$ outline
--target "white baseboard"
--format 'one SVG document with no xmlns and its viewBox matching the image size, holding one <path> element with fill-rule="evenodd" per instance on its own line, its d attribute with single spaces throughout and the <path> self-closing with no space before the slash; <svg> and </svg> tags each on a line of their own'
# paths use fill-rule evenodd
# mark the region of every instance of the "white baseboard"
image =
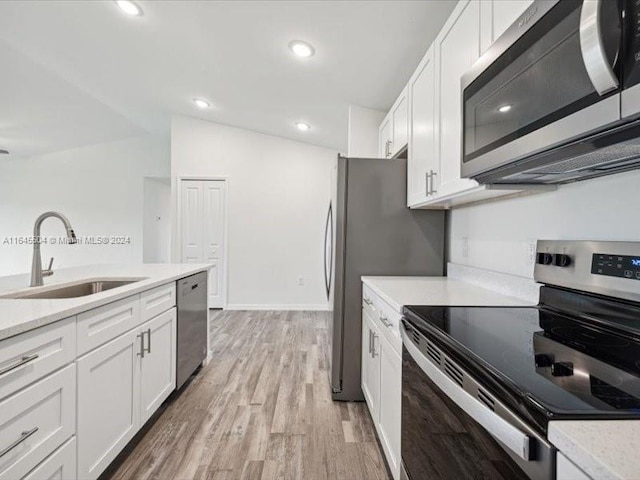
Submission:
<svg viewBox="0 0 640 480">
<path fill-rule="evenodd" d="M 301 305 L 291 304 L 282 305 L 274 304 L 267 305 L 261 304 L 228 304 L 225 310 L 264 311 L 268 310 L 271 311 L 326 311 L 330 310 L 329 304 L 305 304 Z"/>
<path fill-rule="evenodd" d="M 210 349 L 208 349 L 206 358 L 205 359 L 202 364 L 203 367 L 207 365 L 212 360 L 213 354 L 212 350 Z"/>
</svg>

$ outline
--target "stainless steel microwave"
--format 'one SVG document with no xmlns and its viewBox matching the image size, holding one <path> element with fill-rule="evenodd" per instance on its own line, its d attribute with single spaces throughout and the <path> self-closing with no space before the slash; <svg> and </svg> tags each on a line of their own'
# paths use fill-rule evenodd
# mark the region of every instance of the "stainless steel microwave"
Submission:
<svg viewBox="0 0 640 480">
<path fill-rule="evenodd" d="M 628 170 L 640 167 L 640 0 L 536 0 L 490 48 L 462 78 L 462 175 L 489 184 L 559 184 Z"/>
</svg>

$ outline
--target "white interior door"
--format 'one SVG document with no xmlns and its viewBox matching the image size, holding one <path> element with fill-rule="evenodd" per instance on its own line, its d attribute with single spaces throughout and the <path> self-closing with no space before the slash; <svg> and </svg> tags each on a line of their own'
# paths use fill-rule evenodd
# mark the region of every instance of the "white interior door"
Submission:
<svg viewBox="0 0 640 480">
<path fill-rule="evenodd" d="M 182 261 L 186 263 L 209 263 L 213 265 L 209 275 L 208 283 L 210 308 L 224 308 L 226 286 L 224 281 L 225 249 L 226 182 L 222 180 L 182 180 L 181 185 L 181 213 Z"/>
</svg>

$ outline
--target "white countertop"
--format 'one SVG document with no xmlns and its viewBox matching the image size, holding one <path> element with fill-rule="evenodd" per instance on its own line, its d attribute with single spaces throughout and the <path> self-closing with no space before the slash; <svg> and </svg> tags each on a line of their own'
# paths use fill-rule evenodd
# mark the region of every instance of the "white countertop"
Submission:
<svg viewBox="0 0 640 480">
<path fill-rule="evenodd" d="M 459 279 L 454 279 L 447 277 L 378 277 L 366 276 L 362 278 L 362 282 L 373 290 L 376 294 L 397 311 L 401 313 L 404 306 L 411 305 L 464 306 L 522 306 L 535 305 L 535 302 L 529 301 L 475 285 Z"/>
<path fill-rule="evenodd" d="M 46 278 L 44 287 L 28 288 L 30 275 L 26 274 L 4 277 L 0 277 L 0 295 L 6 295 L 27 289 L 34 292 L 65 284 L 72 284 L 81 281 L 90 281 L 108 278 L 118 280 L 133 278 L 145 278 L 131 284 L 84 297 L 61 299 L 0 299 L 0 340 L 31 330 L 100 306 L 155 287 L 211 268 L 210 264 L 140 264 L 138 265 L 95 265 L 56 270 L 52 277 Z"/>
<path fill-rule="evenodd" d="M 640 462 L 638 456 L 640 449 L 640 420 L 586 420 L 584 421 L 553 421 L 549 423 L 548 437 L 550 442 L 577 466 L 594 479 L 638 480 L 640 476 Z"/>
</svg>

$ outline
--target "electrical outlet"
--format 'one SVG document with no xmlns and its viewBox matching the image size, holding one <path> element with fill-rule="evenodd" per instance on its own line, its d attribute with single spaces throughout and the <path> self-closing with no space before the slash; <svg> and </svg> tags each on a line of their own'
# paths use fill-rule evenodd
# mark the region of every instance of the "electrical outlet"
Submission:
<svg viewBox="0 0 640 480">
<path fill-rule="evenodd" d="M 298 286 L 304 286 L 305 282 L 305 280 L 303 276 L 298 276 L 297 281 Z"/>
<path fill-rule="evenodd" d="M 465 236 L 466 237 L 462 237 L 461 241 L 462 247 L 462 258 L 466 258 L 465 259 L 469 257 L 469 238 Z"/>
<path fill-rule="evenodd" d="M 533 239 L 527 239 L 525 243 L 525 263 L 527 266 L 531 266 L 535 264 L 536 251 L 537 247 L 537 240 Z"/>
</svg>

